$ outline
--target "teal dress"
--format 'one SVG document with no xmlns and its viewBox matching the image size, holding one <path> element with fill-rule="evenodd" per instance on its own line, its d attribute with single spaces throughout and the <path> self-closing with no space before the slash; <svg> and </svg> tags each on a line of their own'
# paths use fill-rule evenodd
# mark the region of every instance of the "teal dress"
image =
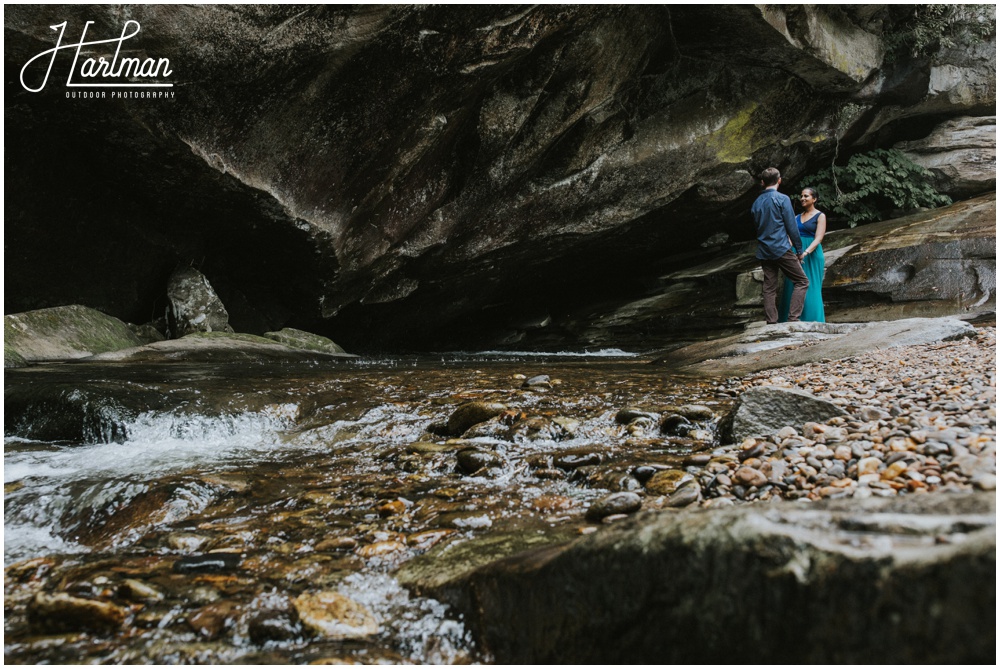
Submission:
<svg viewBox="0 0 1000 669">
<path fill-rule="evenodd" d="M 805 298 L 804 307 L 800 317 L 800 321 L 819 322 L 825 322 L 825 312 L 822 297 L 822 286 L 824 274 L 824 256 L 822 247 L 820 243 L 805 259 L 802 264 L 804 272 L 809 280 L 809 285 Z M 804 224 L 801 219 L 801 215 L 795 217 L 802 243 L 803 250 L 814 242 L 819 217 L 822 212 L 818 212 Z M 779 322 L 787 322 L 792 290 L 792 283 L 785 277 L 779 307 Z"/>
</svg>

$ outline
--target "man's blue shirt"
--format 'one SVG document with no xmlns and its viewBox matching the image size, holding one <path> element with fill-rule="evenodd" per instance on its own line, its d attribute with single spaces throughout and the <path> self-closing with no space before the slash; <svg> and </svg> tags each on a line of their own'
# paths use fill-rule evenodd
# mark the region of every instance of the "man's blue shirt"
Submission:
<svg viewBox="0 0 1000 669">
<path fill-rule="evenodd" d="M 794 247 L 797 255 L 802 253 L 802 245 L 791 203 L 790 198 L 774 189 L 766 189 L 756 200 L 752 206 L 751 211 L 757 226 L 758 248 L 756 258 L 772 260 L 783 256 Z"/>
</svg>

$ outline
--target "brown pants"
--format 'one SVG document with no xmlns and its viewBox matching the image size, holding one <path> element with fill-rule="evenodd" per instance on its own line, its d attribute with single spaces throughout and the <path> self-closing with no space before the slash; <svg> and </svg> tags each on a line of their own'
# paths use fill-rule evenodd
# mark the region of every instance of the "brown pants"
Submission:
<svg viewBox="0 0 1000 669">
<path fill-rule="evenodd" d="M 789 322 L 798 321 L 802 311 L 809 282 L 793 249 L 780 258 L 772 260 L 761 260 L 764 278 L 763 283 L 763 302 L 766 321 L 769 325 L 778 321 L 778 312 L 776 303 L 779 278 L 779 269 L 792 282 L 793 286 L 789 310 Z"/>
</svg>

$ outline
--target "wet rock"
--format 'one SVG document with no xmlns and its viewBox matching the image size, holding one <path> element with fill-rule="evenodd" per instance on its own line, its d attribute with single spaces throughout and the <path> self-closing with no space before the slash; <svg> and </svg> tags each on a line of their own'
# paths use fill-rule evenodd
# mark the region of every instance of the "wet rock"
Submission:
<svg viewBox="0 0 1000 669">
<path fill-rule="evenodd" d="M 635 478 L 631 474 L 629 470 L 621 468 L 604 469 L 596 467 L 593 471 L 589 472 L 586 478 L 586 482 L 589 487 L 598 488 L 603 488 L 613 492 L 635 491 L 642 489 L 642 484 Z M 587 468 L 578 468 L 575 472 L 580 472 Z"/>
<path fill-rule="evenodd" d="M 681 485 L 693 480 L 693 476 L 681 470 L 672 469 L 657 473 L 648 480 L 645 485 L 646 491 L 652 495 L 664 495 L 668 496 L 674 493 Z"/>
<path fill-rule="evenodd" d="M 302 637 L 304 631 L 299 619 L 298 612 L 293 608 L 286 609 L 268 609 L 254 613 L 247 621 L 248 634 L 254 643 L 261 644 L 271 641 L 289 641 Z"/>
<path fill-rule="evenodd" d="M 171 549 L 188 553 L 195 552 L 204 546 L 208 541 L 208 537 L 202 535 L 187 533 L 171 533 L 167 538 L 167 544 Z"/>
<path fill-rule="evenodd" d="M 684 466 L 705 467 L 711 460 L 712 456 L 708 453 L 696 453 L 698 454 L 693 454 L 686 457 L 683 462 Z"/>
<path fill-rule="evenodd" d="M 568 437 L 569 435 L 565 428 L 553 419 L 545 416 L 529 416 L 514 423 L 506 434 L 506 439 L 510 441 L 525 441 L 542 440 L 557 441 Z"/>
<path fill-rule="evenodd" d="M 635 467 L 632 471 L 632 475 L 639 481 L 644 484 L 652 478 L 656 473 L 671 469 L 666 465 L 662 465 L 655 464 L 651 465 L 640 465 Z"/>
<path fill-rule="evenodd" d="M 356 549 L 356 553 L 363 558 L 368 558 L 379 557 L 407 550 L 405 544 L 394 540 L 380 541 L 362 546 Z"/>
<path fill-rule="evenodd" d="M 335 591 L 322 591 L 314 593 L 305 593 L 297 597 L 293 603 L 303 625 L 320 636 L 331 639 L 363 639 L 378 633 L 379 624 L 373 613 L 365 606 Z"/>
<path fill-rule="evenodd" d="M 821 422 L 834 417 L 847 415 L 844 410 L 828 401 L 817 397 L 812 394 L 798 389 L 774 387 L 762 387 L 749 390 L 740 395 L 731 411 L 720 424 L 721 437 L 726 441 L 741 441 L 749 437 L 766 437 L 789 425 L 801 425 L 810 421 Z"/>
<path fill-rule="evenodd" d="M 242 560 L 240 554 L 225 552 L 217 552 L 185 557 L 175 561 L 172 568 L 175 573 L 188 574 L 217 573 L 233 571 L 239 567 Z"/>
<path fill-rule="evenodd" d="M 706 421 L 714 418 L 714 413 L 711 408 L 704 405 L 683 405 L 676 410 L 676 413 L 690 420 L 699 421 Z"/>
<path fill-rule="evenodd" d="M 602 498 L 594 502 L 588 509 L 586 513 L 586 519 L 595 523 L 608 516 L 619 514 L 629 514 L 638 511 L 642 504 L 642 498 L 634 492 L 619 492 Z"/>
<path fill-rule="evenodd" d="M 342 536 L 337 536 L 324 539 L 315 545 L 315 551 L 331 551 L 352 550 L 356 548 L 358 544 L 357 540 L 352 537 Z"/>
<path fill-rule="evenodd" d="M 615 419 L 616 423 L 626 425 L 640 418 L 646 418 L 654 421 L 658 421 L 660 417 L 658 413 L 644 410 L 639 408 L 631 407 L 627 407 L 622 409 L 616 414 Z"/>
<path fill-rule="evenodd" d="M 48 633 L 53 632 L 90 630 L 107 630 L 119 628 L 123 623 L 127 614 L 125 609 L 110 602 L 80 598 L 63 593 L 58 593 L 51 595 L 39 592 L 27 607 L 27 616 L 31 626 Z"/>
<path fill-rule="evenodd" d="M 466 474 L 474 474 L 485 468 L 498 466 L 503 462 L 495 453 L 477 448 L 468 448 L 461 451 L 457 454 L 457 460 L 459 469 Z"/>
<path fill-rule="evenodd" d="M 673 494 L 669 495 L 665 501 L 665 506 L 675 508 L 687 507 L 701 500 L 701 492 L 700 488 L 696 482 L 692 481 L 678 488 Z"/>
<path fill-rule="evenodd" d="M 457 408 L 448 419 L 446 429 L 448 435 L 459 436 L 474 425 L 487 421 L 507 411 L 507 406 L 501 403 L 476 401 L 464 404 Z"/>
<path fill-rule="evenodd" d="M 163 600 L 164 596 L 159 590 L 147 583 L 134 579 L 125 579 L 118 590 L 123 596 L 132 601 L 159 601 Z"/>
<path fill-rule="evenodd" d="M 168 310 L 168 320 L 172 338 L 179 338 L 195 332 L 234 332 L 229 325 L 229 314 L 206 277 L 200 272 L 192 267 L 185 267 L 174 272 L 169 279 L 167 288 Z"/>
<path fill-rule="evenodd" d="M 522 387 L 531 389 L 550 388 L 552 387 L 551 378 L 547 375 L 539 375 L 528 378 L 523 382 Z"/>
<path fill-rule="evenodd" d="M 660 421 L 660 430 L 665 434 L 672 436 L 677 436 L 682 437 L 687 436 L 688 432 L 696 428 L 684 417 L 678 414 L 668 414 Z"/>
<path fill-rule="evenodd" d="M 562 480 L 568 477 L 566 471 L 560 469 L 546 468 L 541 468 L 534 471 L 534 475 L 539 479 L 552 480 Z"/>
<path fill-rule="evenodd" d="M 201 637 L 210 640 L 217 638 L 223 630 L 232 626 L 235 621 L 234 616 L 236 604 L 230 600 L 225 600 L 206 605 L 187 617 L 187 623 Z"/>
<path fill-rule="evenodd" d="M 597 448 L 589 447 L 591 448 L 580 448 L 559 452 L 553 455 L 553 463 L 555 467 L 568 471 L 573 470 L 581 466 L 596 465 L 600 464 L 603 460 L 603 453 Z"/>
<path fill-rule="evenodd" d="M 429 530 L 409 535 L 406 540 L 407 544 L 412 547 L 419 550 L 427 550 L 448 537 L 455 535 L 455 531 L 450 529 L 440 529 L 436 530 Z"/>
</svg>

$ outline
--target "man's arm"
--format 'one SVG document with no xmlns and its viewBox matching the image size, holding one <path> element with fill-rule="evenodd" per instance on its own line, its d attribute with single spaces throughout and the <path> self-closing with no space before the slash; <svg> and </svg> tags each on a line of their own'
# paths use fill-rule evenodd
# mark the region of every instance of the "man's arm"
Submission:
<svg viewBox="0 0 1000 669">
<path fill-rule="evenodd" d="M 798 231 L 798 227 L 795 221 L 795 216 L 789 198 L 785 197 L 781 200 L 780 210 L 783 223 L 789 238 L 795 250 L 797 256 L 801 256 L 803 252 L 801 238 Z"/>
</svg>

